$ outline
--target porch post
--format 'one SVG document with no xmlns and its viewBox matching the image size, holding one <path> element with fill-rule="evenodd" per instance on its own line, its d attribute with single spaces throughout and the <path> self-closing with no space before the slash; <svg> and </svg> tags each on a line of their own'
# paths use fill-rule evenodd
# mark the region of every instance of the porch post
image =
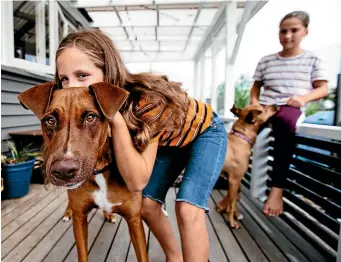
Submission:
<svg viewBox="0 0 341 262">
<path fill-rule="evenodd" d="M 200 68 L 200 78 L 199 87 L 200 85 L 199 100 L 200 100 L 204 102 L 204 89 L 206 86 L 205 66 L 206 61 L 205 60 L 205 52 L 202 52 L 200 58 L 201 62 L 200 63 L 201 70 Z"/>
<path fill-rule="evenodd" d="M 224 116 L 228 117 L 233 115 L 232 114 L 229 109 L 231 108 L 234 103 L 234 95 L 235 91 L 234 82 L 234 75 L 233 64 L 231 64 L 231 58 L 233 51 L 236 38 L 237 18 L 236 16 L 237 12 L 237 1 L 229 1 L 226 6 L 226 22 L 225 26 L 226 30 L 226 61 L 225 59 L 226 67 L 225 75 L 224 98 Z"/>
<path fill-rule="evenodd" d="M 200 88 L 200 83 L 199 79 L 200 75 L 199 74 L 199 62 L 200 61 L 196 60 L 194 62 L 194 77 L 193 82 L 194 86 L 193 91 L 193 97 L 197 99 L 199 98 Z"/>
<path fill-rule="evenodd" d="M 212 74 L 211 81 L 211 105 L 214 111 L 217 111 L 217 85 L 218 85 L 216 77 L 217 66 L 216 65 L 217 50 L 217 46 L 218 44 L 214 36 L 212 39 L 212 71 L 211 76 Z"/>
</svg>

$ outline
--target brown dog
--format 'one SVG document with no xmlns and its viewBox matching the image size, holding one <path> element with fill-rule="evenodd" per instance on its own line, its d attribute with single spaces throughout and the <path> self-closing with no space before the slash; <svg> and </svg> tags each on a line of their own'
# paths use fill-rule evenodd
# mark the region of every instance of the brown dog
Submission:
<svg viewBox="0 0 341 262">
<path fill-rule="evenodd" d="M 230 111 L 240 118 L 236 121 L 233 125 L 228 137 L 228 148 L 222 172 L 228 176 L 229 186 L 227 196 L 215 206 L 218 212 L 228 212 L 228 223 L 233 228 L 240 228 L 239 224 L 235 220 L 233 216 L 240 217 L 240 215 L 236 209 L 236 204 L 241 183 L 241 181 L 248 168 L 251 151 L 261 125 L 265 122 L 278 111 L 278 106 L 270 106 L 252 105 L 242 109 L 238 109 L 234 107 Z"/>
<path fill-rule="evenodd" d="M 127 222 L 132 242 L 134 246 L 138 261 L 148 261 L 145 235 L 141 217 L 141 210 L 142 196 L 141 192 L 129 192 L 122 178 L 119 174 L 111 152 L 111 142 L 108 137 L 108 119 L 113 117 L 127 98 L 128 94 L 125 90 L 108 84 L 99 83 L 86 87 L 59 89 L 51 83 L 47 83 L 32 88 L 19 95 L 19 99 L 24 106 L 32 110 L 41 121 L 41 126 L 46 148 L 44 153 L 46 180 L 57 186 L 67 187 L 69 202 L 66 214 L 72 215 L 74 235 L 78 254 L 78 261 L 83 262 L 88 261 L 88 254 L 87 245 L 88 235 L 87 216 L 91 209 L 99 207 L 106 211 L 107 216 L 114 212 L 123 216 Z"/>
</svg>

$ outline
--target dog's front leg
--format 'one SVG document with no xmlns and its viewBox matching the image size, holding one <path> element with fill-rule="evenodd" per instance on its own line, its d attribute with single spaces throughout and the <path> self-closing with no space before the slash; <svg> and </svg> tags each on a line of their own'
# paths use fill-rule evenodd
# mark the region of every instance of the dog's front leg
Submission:
<svg viewBox="0 0 341 262">
<path fill-rule="evenodd" d="M 72 216 L 73 224 L 73 228 L 74 236 L 76 244 L 78 257 L 78 262 L 88 262 L 88 252 L 87 248 L 88 236 L 88 227 L 87 216 L 86 214 L 78 213 L 73 212 Z"/>
<path fill-rule="evenodd" d="M 126 218 L 128 225 L 130 236 L 134 247 L 138 262 L 148 262 L 148 256 L 147 252 L 146 239 L 143 225 L 141 215 L 139 214 L 134 215 L 134 216 Z"/>
<path fill-rule="evenodd" d="M 238 192 L 241 181 L 241 178 L 239 178 L 243 176 L 234 175 L 230 175 L 229 178 L 228 200 L 228 221 L 231 228 L 236 228 L 236 229 L 240 228 L 240 226 L 238 222 L 237 223 L 234 217 L 236 212 L 236 204 L 238 196 Z"/>
</svg>

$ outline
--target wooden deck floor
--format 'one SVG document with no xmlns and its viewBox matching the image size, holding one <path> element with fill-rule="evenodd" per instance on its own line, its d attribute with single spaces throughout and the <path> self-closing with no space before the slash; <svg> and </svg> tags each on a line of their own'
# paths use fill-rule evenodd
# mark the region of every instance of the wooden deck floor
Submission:
<svg viewBox="0 0 341 262">
<path fill-rule="evenodd" d="M 67 203 L 67 196 L 65 191 L 55 189 L 46 191 L 42 185 L 32 184 L 28 195 L 19 199 L 2 201 L 1 218 L 1 261 L 13 262 L 22 261 L 28 262 L 43 261 L 49 262 L 66 261 L 77 261 L 77 257 L 71 223 L 64 223 L 61 219 Z M 206 222 L 209 234 L 210 244 L 210 261 L 236 261 L 240 262 L 247 261 L 272 261 L 276 262 L 289 261 L 326 261 L 313 247 L 289 229 L 279 218 L 268 218 L 263 216 L 256 204 L 248 199 L 247 195 L 243 195 L 239 205 L 240 210 L 244 216 L 241 230 L 232 230 L 227 226 L 225 218 L 214 210 L 215 203 L 222 198 L 222 193 L 216 190 L 212 193 L 209 205 L 211 211 L 207 216 Z M 89 260 L 98 262 L 105 261 L 136 261 L 134 251 L 131 245 L 127 226 L 124 220 L 118 216 L 116 224 L 105 223 L 101 210 L 93 210 L 88 217 L 89 223 Z M 148 239 L 148 251 L 151 262 L 165 261 L 164 255 L 157 241 L 151 232 L 145 227 Z M 180 237 L 177 229 L 174 209 L 175 189 L 171 188 L 167 196 L 166 207 L 177 239 L 180 244 Z"/>
</svg>

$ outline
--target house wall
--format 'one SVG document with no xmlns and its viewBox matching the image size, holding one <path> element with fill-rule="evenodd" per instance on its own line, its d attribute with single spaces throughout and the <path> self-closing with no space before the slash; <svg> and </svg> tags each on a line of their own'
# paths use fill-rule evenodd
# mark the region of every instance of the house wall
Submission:
<svg viewBox="0 0 341 262">
<path fill-rule="evenodd" d="M 9 132 L 27 131 L 40 129 L 40 123 L 37 117 L 33 113 L 32 111 L 24 109 L 21 105 L 17 97 L 17 95 L 35 85 L 52 80 L 52 76 L 37 75 L 15 68 L 3 66 L 1 68 L 1 141 L 7 140 L 11 138 Z M 4 151 L 4 146 L 2 146 L 2 151 Z"/>
</svg>

